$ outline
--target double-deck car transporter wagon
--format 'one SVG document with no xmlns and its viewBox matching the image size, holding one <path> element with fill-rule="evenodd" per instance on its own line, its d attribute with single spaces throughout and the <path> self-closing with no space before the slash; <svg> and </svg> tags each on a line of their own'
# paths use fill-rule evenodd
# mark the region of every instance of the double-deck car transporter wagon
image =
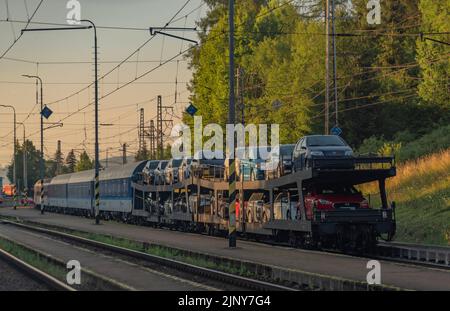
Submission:
<svg viewBox="0 0 450 311">
<path fill-rule="evenodd" d="M 372 247 L 380 237 L 389 240 L 394 236 L 396 227 L 395 218 L 395 204 L 388 204 L 385 188 L 385 180 L 396 175 L 394 157 L 365 157 L 337 158 L 327 157 L 312 159 L 300 169 L 286 174 L 266 174 L 266 180 L 246 180 L 244 175 L 238 177 L 239 200 L 236 205 L 237 231 L 244 236 L 257 239 L 269 239 L 303 247 L 318 247 L 348 249 L 366 249 Z M 163 184 L 150 183 L 144 173 L 147 161 L 103 169 L 100 173 L 100 216 L 105 219 L 114 219 L 137 224 L 147 224 L 181 230 L 225 235 L 228 230 L 228 187 L 226 166 L 204 163 L 178 173 L 174 183 L 167 183 L 166 178 L 159 178 Z M 42 204 L 47 211 L 83 216 L 92 216 L 94 209 L 94 177 L 93 170 L 54 177 L 44 183 L 44 201 L 41 202 L 41 183 L 35 184 L 35 203 L 39 208 Z M 380 200 L 368 203 L 354 186 L 378 181 Z M 327 196 L 314 196 L 314 189 L 337 189 L 345 189 L 351 198 L 360 198 L 356 201 L 347 199 L 327 201 Z M 378 202 L 379 208 L 372 207 Z M 340 161 L 346 161 L 345 165 L 341 165 Z"/>
<path fill-rule="evenodd" d="M 390 157 L 353 157 L 351 169 L 324 169 L 330 161 L 342 161 L 341 158 L 314 159 L 306 168 L 274 179 L 249 181 L 243 180 L 237 183 L 240 199 L 237 204 L 237 229 L 240 234 L 258 239 L 269 238 L 303 247 L 325 247 L 345 249 L 366 249 L 375 245 L 377 238 L 382 237 L 389 240 L 394 236 L 396 227 L 395 220 L 395 204 L 388 204 L 385 188 L 385 180 L 396 175 L 394 159 Z M 208 232 L 210 234 L 226 233 L 228 228 L 228 186 L 225 168 L 204 166 L 200 169 L 194 170 L 188 178 L 181 178 L 176 184 L 158 185 L 145 185 L 140 178 L 135 176 L 132 184 L 133 194 L 133 206 L 131 216 L 133 222 L 146 222 L 154 225 L 170 227 L 188 231 Z M 351 187 L 370 182 L 378 182 L 380 208 L 362 208 L 357 204 L 349 203 L 327 210 L 306 207 L 304 198 L 309 188 L 318 185 L 343 185 Z"/>
</svg>

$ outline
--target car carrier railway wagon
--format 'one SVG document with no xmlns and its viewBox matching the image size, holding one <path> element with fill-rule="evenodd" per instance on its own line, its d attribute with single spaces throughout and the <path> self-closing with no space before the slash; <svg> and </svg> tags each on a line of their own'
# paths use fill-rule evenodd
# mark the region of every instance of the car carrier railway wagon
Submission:
<svg viewBox="0 0 450 311">
<path fill-rule="evenodd" d="M 336 163 L 343 160 L 339 158 L 316 159 L 309 162 L 308 167 L 279 177 L 261 180 L 245 180 L 237 183 L 239 192 L 237 229 L 240 234 L 257 239 L 270 239 L 275 241 L 286 242 L 303 247 L 325 247 L 347 249 L 364 249 L 372 247 L 379 238 L 392 239 L 396 231 L 395 214 L 395 204 L 388 204 L 385 188 L 385 179 L 395 176 L 396 172 L 394 159 L 390 157 L 352 157 L 350 169 L 346 158 L 346 169 L 333 168 L 327 169 L 326 161 Z M 176 173 L 180 177 L 172 183 L 150 184 L 146 183 L 144 174 L 147 161 L 100 170 L 100 215 L 105 219 L 113 219 L 134 223 L 165 227 L 187 231 L 204 232 L 211 234 L 226 234 L 228 229 L 228 185 L 225 168 L 215 166 L 210 169 L 216 172 L 205 177 L 203 165 L 198 171 Z M 53 178 L 44 184 L 45 193 L 44 200 L 45 210 L 83 216 L 92 216 L 94 205 L 94 171 L 63 175 Z M 354 187 L 368 182 L 378 182 L 381 206 L 369 206 L 364 198 Z M 309 194 L 309 189 L 325 189 L 348 189 L 347 201 L 338 202 L 335 196 L 328 204 L 323 204 L 326 199 Z M 40 206 L 40 182 L 35 185 L 36 204 Z M 256 207 L 253 201 L 255 197 L 259 198 Z M 361 202 L 355 201 L 356 196 Z"/>
</svg>

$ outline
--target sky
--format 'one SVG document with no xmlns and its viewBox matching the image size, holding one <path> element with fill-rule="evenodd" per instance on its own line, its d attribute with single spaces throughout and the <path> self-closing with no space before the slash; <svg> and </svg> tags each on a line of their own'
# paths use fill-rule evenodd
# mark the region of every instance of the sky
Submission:
<svg viewBox="0 0 450 311">
<path fill-rule="evenodd" d="M 100 127 L 100 156 L 105 159 L 107 150 L 110 157 L 121 155 L 121 145 L 127 142 L 130 153 L 136 152 L 138 148 L 138 130 L 139 110 L 144 107 L 146 124 L 156 117 L 156 96 L 163 95 L 163 105 L 174 106 L 174 119 L 176 123 L 189 102 L 189 92 L 186 87 L 192 75 L 181 52 L 189 48 L 189 43 L 167 37 L 157 36 L 144 45 L 151 37 L 148 27 L 162 27 L 188 2 L 184 8 L 175 18 L 171 27 L 195 27 L 195 22 L 206 13 L 207 8 L 201 0 L 79 0 L 81 7 L 81 18 L 94 21 L 98 28 L 99 72 L 100 77 L 115 69 L 99 82 L 100 107 L 100 124 L 110 125 Z M 48 104 L 54 113 L 46 123 L 63 123 L 63 127 L 55 127 L 44 131 L 44 152 L 47 157 L 54 157 L 58 140 L 62 140 L 62 151 L 65 156 L 72 148 L 78 153 L 85 149 L 92 156 L 94 152 L 94 106 L 88 104 L 94 101 L 94 87 L 87 88 L 94 80 L 94 46 L 92 30 L 71 30 L 73 31 L 25 32 L 4 57 L 0 59 L 0 105 L 13 105 L 17 112 L 17 122 L 25 124 L 25 135 L 38 147 L 40 142 L 39 121 L 39 110 L 36 104 L 36 81 L 21 76 L 25 74 L 38 75 L 44 80 L 44 104 Z M 42 0 L 0 0 L 0 58 L 20 35 L 28 20 Z M 66 17 L 69 11 L 66 0 L 44 0 L 27 28 L 56 27 L 67 26 Z M 0 107 L 0 166 L 9 165 L 13 154 L 13 121 L 12 110 Z M 196 40 L 195 32 L 179 32 L 174 34 Z M 19 124 L 17 130 L 18 140 L 23 141 L 23 127 Z M 101 27 L 116 27 L 133 29 L 109 29 Z M 37 23 L 51 23 L 63 25 L 45 25 Z M 173 61 L 164 64 L 165 61 L 174 57 Z M 128 62 L 117 65 L 128 57 Z M 142 78 L 134 80 L 147 72 Z"/>
</svg>

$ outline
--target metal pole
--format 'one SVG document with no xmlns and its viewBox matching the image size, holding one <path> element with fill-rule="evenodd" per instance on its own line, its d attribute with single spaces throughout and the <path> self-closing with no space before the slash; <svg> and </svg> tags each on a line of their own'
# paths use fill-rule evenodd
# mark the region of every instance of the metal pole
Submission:
<svg viewBox="0 0 450 311">
<path fill-rule="evenodd" d="M 91 24 L 94 31 L 95 67 L 95 222 L 97 225 L 100 224 L 100 209 L 99 211 L 100 205 L 99 172 L 100 168 L 99 157 L 99 126 L 98 128 L 99 120 L 98 109 L 99 104 L 98 91 L 98 54 L 97 33 L 96 26 L 92 21 L 88 20 L 81 20 L 81 22 L 86 22 Z"/>
<path fill-rule="evenodd" d="M 17 189 L 17 185 L 16 185 L 17 181 L 17 163 L 16 165 L 17 159 L 17 148 L 16 143 L 17 139 L 16 135 L 17 131 L 16 117 L 16 113 L 15 108 L 11 106 L 14 112 L 14 157 L 13 155 L 14 159 L 13 171 L 14 169 L 13 176 L 14 184 L 15 184 Z"/>
<path fill-rule="evenodd" d="M 339 125 L 338 112 L 338 99 L 337 78 L 337 62 L 336 43 L 336 39 L 335 18 L 335 0 L 332 0 L 332 22 L 333 42 L 333 64 L 334 84 L 334 89 L 335 109 L 335 125 L 337 126 Z"/>
<path fill-rule="evenodd" d="M 234 22 L 234 0 L 229 0 L 229 105 L 228 124 L 235 124 L 235 73 L 234 54 L 235 45 L 234 30 L 235 27 Z M 228 150 L 229 154 L 229 201 L 229 248 L 236 248 L 236 198 L 236 176 L 234 155 L 231 157 L 232 150 Z M 233 140 L 235 146 L 236 139 L 234 131 L 233 132 Z"/>
<path fill-rule="evenodd" d="M 240 66 L 237 71 L 238 77 L 237 91 L 239 103 L 239 107 L 241 108 L 241 121 L 243 126 L 245 127 L 245 107 L 243 97 L 243 78 L 244 72 L 243 70 Z M 244 183 L 243 166 L 242 163 L 240 168 L 241 180 L 240 191 L 239 202 L 240 212 L 242 216 L 242 226 L 241 230 L 245 233 L 246 229 L 246 214 L 244 196 Z"/>
<path fill-rule="evenodd" d="M 95 25 L 91 21 L 91 23 L 94 28 L 94 33 L 95 37 L 94 41 L 95 49 L 95 178 L 96 198 L 96 202 L 95 219 L 97 226 L 100 222 L 100 218 L 99 211 L 100 206 L 99 185 L 99 171 L 100 167 L 99 160 L 99 129 L 98 125 L 99 121 L 98 109 L 99 104 L 98 93 L 98 55 L 97 34 Z"/>
<path fill-rule="evenodd" d="M 14 125 L 13 136 L 13 183 L 15 186 L 17 181 L 16 170 L 16 152 L 17 154 L 16 145 L 16 111 L 14 107 L 10 105 L 0 105 L 0 107 L 9 108 L 11 108 L 13 111 L 13 127 Z"/>
<path fill-rule="evenodd" d="M 27 192 L 28 190 L 27 171 L 27 154 L 26 137 L 26 133 L 25 124 L 23 123 L 23 146 L 23 173 L 24 187 L 24 191 Z"/>
<path fill-rule="evenodd" d="M 29 75 L 22 75 L 27 78 L 32 78 L 36 79 L 36 104 L 38 104 L 38 80 L 40 84 L 40 154 L 39 169 L 40 173 L 41 195 L 41 200 L 40 202 L 41 214 L 44 214 L 45 207 L 44 206 L 44 198 L 45 194 L 44 183 L 44 141 L 43 132 L 44 134 L 43 121 L 43 117 L 42 113 L 43 109 L 43 84 L 42 80 L 39 76 Z"/>
<path fill-rule="evenodd" d="M 326 0 L 325 15 L 326 38 L 326 48 L 325 46 L 326 54 L 325 58 L 326 66 L 326 82 L 325 103 L 325 123 L 324 127 L 325 135 L 329 135 L 329 0 Z"/>
<path fill-rule="evenodd" d="M 36 77 L 40 82 L 40 112 L 41 110 L 40 119 L 40 136 L 41 143 L 40 141 L 41 146 L 40 155 L 40 168 L 41 190 L 41 214 L 44 214 L 45 210 L 44 199 L 45 195 L 44 182 L 44 139 L 43 134 L 44 136 L 43 119 L 42 111 L 43 109 L 43 85 L 42 80 L 40 77 Z"/>
</svg>

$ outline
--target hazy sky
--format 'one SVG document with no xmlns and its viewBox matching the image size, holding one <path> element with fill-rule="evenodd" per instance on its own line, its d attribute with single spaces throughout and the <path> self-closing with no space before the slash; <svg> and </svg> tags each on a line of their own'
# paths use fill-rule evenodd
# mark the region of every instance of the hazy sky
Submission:
<svg viewBox="0 0 450 311">
<path fill-rule="evenodd" d="M 20 76 L 24 74 L 38 74 L 44 81 L 44 104 L 59 101 L 49 106 L 55 112 L 48 122 L 57 122 L 93 101 L 94 89 L 90 88 L 66 100 L 61 100 L 88 86 L 93 80 L 93 30 L 76 30 L 57 32 L 29 32 L 24 34 L 0 62 L 0 104 L 14 105 L 17 111 L 17 121 L 21 122 L 32 112 L 25 124 L 27 135 L 39 147 L 39 112 L 35 104 L 35 81 Z M 101 158 L 105 157 L 107 147 L 111 156 L 118 156 L 121 143 L 129 143 L 131 152 L 138 150 L 137 135 L 138 109 L 144 108 L 147 122 L 156 116 L 156 95 L 164 95 L 163 104 L 175 106 L 175 115 L 179 117 L 187 104 L 189 95 L 185 84 L 192 78 L 186 62 L 180 55 L 176 60 L 161 67 L 139 80 L 109 95 L 100 101 L 100 122 L 115 125 L 100 128 Z M 97 26 L 145 28 L 152 26 L 164 26 L 188 0 L 78 0 L 81 4 L 81 17 L 95 22 Z M 187 43 L 174 39 L 157 36 L 121 66 L 100 82 L 100 97 L 104 96 L 140 75 L 160 65 L 160 62 L 175 56 L 188 47 Z M 64 156 L 70 149 L 81 150 L 85 148 L 92 155 L 94 150 L 93 105 L 63 121 L 64 127 L 45 130 L 45 154 L 52 157 L 56 151 L 57 140 L 61 139 Z M 98 29 L 100 61 L 100 77 L 108 72 L 150 38 L 149 30 Z M 41 0 L 0 0 L 0 57 L 19 35 L 24 23 L 6 22 L 6 18 L 25 22 L 34 11 Z M 0 165 L 4 166 L 10 162 L 12 155 L 12 120 L 11 110 L 0 107 Z M 32 22 L 65 23 L 68 11 L 66 0 L 44 0 Z M 202 0 L 191 0 L 177 17 L 177 21 L 170 26 L 193 27 L 198 19 L 206 13 L 206 5 L 201 6 Z M 178 65 L 178 98 L 175 104 L 175 82 Z M 28 28 L 55 27 L 51 25 L 30 24 Z M 22 142 L 23 128 L 18 127 L 18 137 Z M 195 33 L 185 33 L 188 38 L 196 39 Z"/>
</svg>

